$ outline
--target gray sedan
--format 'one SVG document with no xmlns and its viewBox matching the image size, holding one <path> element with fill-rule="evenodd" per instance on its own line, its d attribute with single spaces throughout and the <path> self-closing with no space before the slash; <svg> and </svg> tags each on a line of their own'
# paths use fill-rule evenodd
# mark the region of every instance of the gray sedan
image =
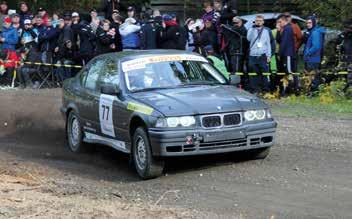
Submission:
<svg viewBox="0 0 352 219">
<path fill-rule="evenodd" d="M 84 149 L 84 143 L 95 143 L 107 145 L 125 153 L 130 154 L 140 178 L 147 179 L 162 175 L 165 157 L 199 155 L 248 150 L 256 158 L 265 158 L 274 142 L 276 123 L 271 114 L 269 107 L 262 100 L 234 86 L 239 82 L 235 76 L 229 81 L 203 57 L 199 55 L 182 51 L 164 50 L 153 51 L 134 51 L 108 54 L 99 56 L 90 61 L 74 78 L 65 81 L 63 88 L 63 105 L 61 110 L 66 122 L 66 131 L 69 148 L 74 152 L 78 152 Z"/>
</svg>

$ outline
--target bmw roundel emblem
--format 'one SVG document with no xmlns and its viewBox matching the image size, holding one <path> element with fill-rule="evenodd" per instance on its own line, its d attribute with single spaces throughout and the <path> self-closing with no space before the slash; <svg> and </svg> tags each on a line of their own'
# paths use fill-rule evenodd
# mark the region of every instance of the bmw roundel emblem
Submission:
<svg viewBox="0 0 352 219">
<path fill-rule="evenodd" d="M 218 111 L 219 110 L 222 110 L 222 107 L 221 106 L 217 106 Z"/>
</svg>

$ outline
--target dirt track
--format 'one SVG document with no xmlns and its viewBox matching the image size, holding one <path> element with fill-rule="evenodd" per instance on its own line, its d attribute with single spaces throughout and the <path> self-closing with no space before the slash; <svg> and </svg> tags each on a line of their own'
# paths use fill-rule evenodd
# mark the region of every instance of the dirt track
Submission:
<svg viewBox="0 0 352 219">
<path fill-rule="evenodd" d="M 227 218 L 350 218 L 352 214 L 352 120 L 323 117 L 306 118 L 278 115 L 279 126 L 276 145 L 267 159 L 263 161 L 248 161 L 239 153 L 223 156 L 211 156 L 188 159 L 176 159 L 168 160 L 165 176 L 150 181 L 140 181 L 128 163 L 128 157 L 109 148 L 97 146 L 91 148 L 89 153 L 77 155 L 71 154 L 64 146 L 63 122 L 59 113 L 61 98 L 60 90 L 20 92 L 2 91 L 0 97 L 0 218 L 17 217 L 21 215 L 27 217 L 39 216 L 44 218 L 60 215 L 64 217 L 133 217 L 162 218 L 166 217 Z"/>
</svg>

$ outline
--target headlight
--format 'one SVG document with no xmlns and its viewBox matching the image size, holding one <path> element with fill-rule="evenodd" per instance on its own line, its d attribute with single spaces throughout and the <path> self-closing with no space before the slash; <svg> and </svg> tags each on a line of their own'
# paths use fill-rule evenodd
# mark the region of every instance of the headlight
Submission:
<svg viewBox="0 0 352 219">
<path fill-rule="evenodd" d="M 244 114 L 245 120 L 247 121 L 251 121 L 255 120 L 255 111 L 246 111 Z"/>
<path fill-rule="evenodd" d="M 195 124 L 195 118 L 191 116 L 186 116 L 182 117 L 179 119 L 180 123 L 183 127 L 187 127 L 191 126 Z"/>
<path fill-rule="evenodd" d="M 246 121 L 262 120 L 266 118 L 267 111 L 263 109 L 264 110 L 253 110 L 245 111 L 244 113 L 244 117 Z"/>
<path fill-rule="evenodd" d="M 266 112 L 264 111 L 266 110 L 259 110 L 255 111 L 256 118 L 259 120 L 265 119 Z"/>
<path fill-rule="evenodd" d="M 195 118 L 192 116 L 185 116 L 181 117 L 173 117 L 163 118 L 159 118 L 154 126 L 159 128 L 166 127 L 172 128 L 179 127 L 189 127 L 195 125 Z"/>
<path fill-rule="evenodd" d="M 170 127 L 177 127 L 179 124 L 180 123 L 179 118 L 175 117 L 171 117 L 166 119 L 167 122 L 167 126 Z"/>
</svg>

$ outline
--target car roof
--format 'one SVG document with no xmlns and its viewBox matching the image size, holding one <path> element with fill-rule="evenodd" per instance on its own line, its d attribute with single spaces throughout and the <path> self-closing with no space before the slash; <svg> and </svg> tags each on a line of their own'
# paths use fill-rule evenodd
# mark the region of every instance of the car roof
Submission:
<svg viewBox="0 0 352 219">
<path fill-rule="evenodd" d="M 245 29 L 249 29 L 252 25 L 252 24 L 255 20 L 255 17 L 260 14 L 264 16 L 264 20 L 275 19 L 279 18 L 277 17 L 282 13 L 259 13 L 257 14 L 253 14 L 240 16 L 240 18 L 244 20 L 246 23 L 243 25 L 247 28 Z M 296 20 L 300 20 L 300 21 L 304 22 L 306 21 L 302 18 L 298 16 L 294 15 L 292 15 L 292 18 Z"/>
<path fill-rule="evenodd" d="M 104 54 L 103 56 L 107 56 L 112 57 L 126 61 L 126 60 L 130 60 L 138 58 L 148 57 L 152 56 L 165 55 L 186 55 L 184 54 L 200 56 L 199 54 L 182 50 L 167 50 L 159 49 L 157 50 L 136 50 L 126 51 L 111 53 Z"/>
<path fill-rule="evenodd" d="M 281 13 L 256 13 L 258 14 L 253 14 L 240 16 L 241 18 L 242 19 L 247 21 L 252 20 L 254 21 L 256 16 L 259 15 L 259 14 L 264 16 L 264 19 L 277 19 L 278 17 Z M 304 19 L 298 16 L 294 15 L 292 15 L 292 18 L 295 19 L 302 21 L 306 21 Z"/>
</svg>

